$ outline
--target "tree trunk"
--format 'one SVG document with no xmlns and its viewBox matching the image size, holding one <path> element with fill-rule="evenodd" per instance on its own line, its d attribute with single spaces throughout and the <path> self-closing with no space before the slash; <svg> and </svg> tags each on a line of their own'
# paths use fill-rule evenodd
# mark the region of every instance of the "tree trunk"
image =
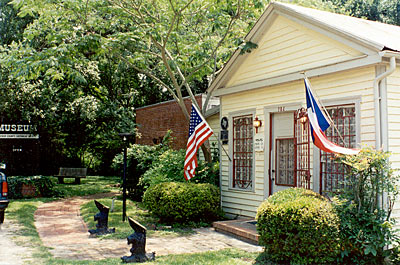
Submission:
<svg viewBox="0 0 400 265">
<path fill-rule="evenodd" d="M 201 147 L 205 160 L 206 161 L 209 163 L 213 162 L 212 161 L 211 151 L 210 148 L 209 142 L 208 140 L 202 144 Z"/>
</svg>

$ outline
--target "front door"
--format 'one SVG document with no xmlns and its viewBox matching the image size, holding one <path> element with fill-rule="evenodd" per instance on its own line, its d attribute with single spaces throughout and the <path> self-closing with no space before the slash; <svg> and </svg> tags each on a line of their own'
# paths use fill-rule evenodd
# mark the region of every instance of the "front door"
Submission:
<svg viewBox="0 0 400 265">
<path fill-rule="evenodd" d="M 270 155 L 271 177 L 270 179 L 271 183 L 271 189 L 270 194 L 295 186 L 294 169 L 295 171 L 294 148 L 295 144 L 294 133 L 294 112 L 280 112 L 271 114 L 271 137 L 270 141 L 271 145 Z"/>
<path fill-rule="evenodd" d="M 307 189 L 311 188 L 310 162 L 311 158 L 309 126 L 305 109 L 302 108 L 294 112 L 271 113 L 270 166 L 271 170 L 270 179 L 270 195 L 278 191 L 293 187 L 302 187 Z"/>
</svg>

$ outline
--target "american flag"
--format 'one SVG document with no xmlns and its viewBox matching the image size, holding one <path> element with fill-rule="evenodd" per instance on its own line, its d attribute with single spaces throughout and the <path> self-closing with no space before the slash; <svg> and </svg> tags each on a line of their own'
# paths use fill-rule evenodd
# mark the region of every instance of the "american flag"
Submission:
<svg viewBox="0 0 400 265">
<path fill-rule="evenodd" d="M 214 133 L 200 113 L 192 103 L 192 108 L 190 118 L 189 132 L 189 136 L 188 140 L 185 160 L 184 167 L 184 175 L 186 180 L 189 180 L 194 177 L 196 168 L 198 164 L 197 163 L 197 151 L 202 144 Z"/>
</svg>

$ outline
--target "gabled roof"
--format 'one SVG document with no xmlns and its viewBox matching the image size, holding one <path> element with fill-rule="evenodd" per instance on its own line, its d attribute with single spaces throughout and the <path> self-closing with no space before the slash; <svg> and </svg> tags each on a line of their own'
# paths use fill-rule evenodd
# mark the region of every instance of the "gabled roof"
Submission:
<svg viewBox="0 0 400 265">
<path fill-rule="evenodd" d="M 381 23 L 339 14 L 293 5 L 289 4 L 275 2 L 271 4 L 278 10 L 285 10 L 293 15 L 303 17 L 303 18 L 325 26 L 359 40 L 371 45 L 376 46 L 377 49 L 382 50 L 388 49 L 394 51 L 400 51 L 400 27 L 398 26 Z"/>
<path fill-rule="evenodd" d="M 357 48 L 370 58 L 369 63 L 381 61 L 382 51 L 390 51 L 390 53 L 400 53 L 400 27 L 339 14 L 278 2 L 271 2 L 268 6 L 263 14 L 245 38 L 247 42 L 248 40 L 257 44 L 269 26 L 277 16 L 283 16 L 301 24 L 335 38 L 347 44 L 352 44 L 353 48 Z M 240 51 L 238 48 L 226 64 L 221 72 L 210 86 L 209 91 L 219 88 L 224 88 L 231 75 L 235 72 L 248 55 L 240 55 Z M 291 76 L 293 81 L 296 74 Z M 364 58 L 363 64 L 368 58 Z M 252 87 L 255 88 L 256 84 Z M 277 83 L 278 81 L 272 81 Z"/>
</svg>

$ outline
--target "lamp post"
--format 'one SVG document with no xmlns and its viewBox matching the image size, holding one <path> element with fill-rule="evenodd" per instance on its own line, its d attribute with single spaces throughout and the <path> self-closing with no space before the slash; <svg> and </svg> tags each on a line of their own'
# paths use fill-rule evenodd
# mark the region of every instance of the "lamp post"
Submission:
<svg viewBox="0 0 400 265">
<path fill-rule="evenodd" d="M 124 143 L 124 153 L 123 164 L 124 162 L 123 171 L 123 184 L 122 182 L 123 190 L 123 210 L 122 219 L 124 223 L 126 219 L 126 178 L 127 160 L 127 143 L 128 137 L 132 136 L 132 133 L 120 133 L 119 136 L 121 136 Z"/>
</svg>

